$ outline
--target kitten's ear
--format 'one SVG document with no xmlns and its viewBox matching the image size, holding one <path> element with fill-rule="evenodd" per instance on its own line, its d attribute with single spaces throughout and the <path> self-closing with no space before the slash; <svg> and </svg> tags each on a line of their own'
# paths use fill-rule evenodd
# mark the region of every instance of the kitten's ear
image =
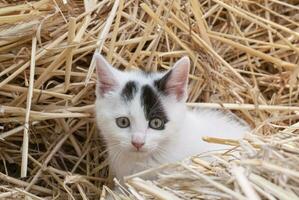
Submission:
<svg viewBox="0 0 299 200">
<path fill-rule="evenodd" d="M 187 91 L 188 77 L 190 65 L 190 61 L 188 57 L 189 56 L 184 56 L 174 64 L 173 68 L 166 73 L 163 77 L 155 82 L 156 87 L 161 91 L 167 94 L 168 95 L 174 95 L 177 99 L 178 100 L 186 100 L 187 96 Z"/>
<path fill-rule="evenodd" d="M 113 68 L 103 56 L 97 53 L 95 53 L 94 56 L 96 68 L 97 80 L 98 80 L 96 88 L 98 94 L 99 94 L 102 96 L 108 92 L 115 90 L 119 84 L 117 80 L 117 70 Z"/>
</svg>

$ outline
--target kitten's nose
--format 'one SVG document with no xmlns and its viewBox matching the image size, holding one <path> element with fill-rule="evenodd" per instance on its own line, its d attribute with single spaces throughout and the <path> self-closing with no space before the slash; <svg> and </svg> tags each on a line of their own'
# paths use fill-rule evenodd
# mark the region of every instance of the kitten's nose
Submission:
<svg viewBox="0 0 299 200">
<path fill-rule="evenodd" d="M 144 142 L 139 142 L 131 141 L 131 144 L 135 147 L 136 147 L 137 150 L 140 150 L 144 144 Z"/>
</svg>

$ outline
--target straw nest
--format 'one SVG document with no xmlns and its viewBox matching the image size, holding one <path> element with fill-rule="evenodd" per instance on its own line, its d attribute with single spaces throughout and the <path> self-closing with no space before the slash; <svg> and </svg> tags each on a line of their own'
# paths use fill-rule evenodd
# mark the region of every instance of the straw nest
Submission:
<svg viewBox="0 0 299 200">
<path fill-rule="evenodd" d="M 0 118 L 0 198 L 15 199 L 98 199 L 111 190 L 106 186 L 108 173 L 106 155 L 102 140 L 98 136 L 93 116 L 93 110 L 95 78 L 92 56 L 95 51 L 102 52 L 115 67 L 123 69 L 139 68 L 149 71 L 166 70 L 182 55 L 188 55 L 192 61 L 192 67 L 190 73 L 190 93 L 188 101 L 190 106 L 220 108 L 226 112 L 233 111 L 252 126 L 255 134 L 248 135 L 247 139 L 242 141 L 225 140 L 218 138 L 204 138 L 208 142 L 225 143 L 232 146 L 231 150 L 224 152 L 215 152 L 190 158 L 180 163 L 163 166 L 127 178 L 127 189 L 123 188 L 123 195 L 117 194 L 117 198 L 158 199 L 299 199 L 299 168 L 298 106 L 299 16 L 298 1 L 260 0 L 202 0 L 198 1 L 162 0 L 141 1 L 107 0 L 58 0 L 18 1 L 2 0 L 0 4 Z"/>
</svg>

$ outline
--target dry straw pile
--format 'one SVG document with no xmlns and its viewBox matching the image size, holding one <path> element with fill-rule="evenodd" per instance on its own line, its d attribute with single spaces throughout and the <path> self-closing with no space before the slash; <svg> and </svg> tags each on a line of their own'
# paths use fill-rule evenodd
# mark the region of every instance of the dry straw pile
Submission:
<svg viewBox="0 0 299 200">
<path fill-rule="evenodd" d="M 95 50 L 105 55 L 114 66 L 123 69 L 139 68 L 150 71 L 168 69 L 181 55 L 189 55 L 192 61 L 192 67 L 190 73 L 190 92 L 189 101 L 191 106 L 220 108 L 228 112 L 232 110 L 255 128 L 255 135 L 250 135 L 245 141 L 230 141 L 217 138 L 204 138 L 210 142 L 226 143 L 234 147 L 229 151 L 201 155 L 178 164 L 164 166 L 128 178 L 128 191 L 123 191 L 122 198 L 127 199 L 192 199 L 299 199 L 299 137 L 298 133 L 299 103 L 298 99 L 299 91 L 298 82 L 299 66 L 299 2 L 295 0 L 282 1 L 278 0 L 192 0 L 188 1 L 174 0 L 146 0 L 142 1 L 106 0 L 49 0 L 31 1 L 1 0 L 0 5 L 0 164 L 0 198 L 15 199 L 27 197 L 27 199 L 98 199 L 110 189 L 101 187 L 107 180 L 107 162 L 102 140 L 98 136 L 93 118 L 94 87 L 95 83 L 94 65 L 91 58 Z M 213 158 L 205 162 L 203 157 Z M 152 176 L 150 181 L 145 181 L 148 176 Z M 261 134 L 270 136 L 261 138 Z"/>
</svg>

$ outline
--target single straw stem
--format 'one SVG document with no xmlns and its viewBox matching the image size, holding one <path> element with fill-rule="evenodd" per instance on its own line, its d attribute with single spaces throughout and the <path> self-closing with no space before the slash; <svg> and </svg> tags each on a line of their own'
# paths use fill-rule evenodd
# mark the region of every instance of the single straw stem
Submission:
<svg viewBox="0 0 299 200">
<path fill-rule="evenodd" d="M 22 154 L 21 173 L 21 177 L 26 177 L 27 175 L 28 156 L 29 136 L 29 120 L 30 116 L 31 104 L 32 99 L 34 82 L 35 66 L 36 45 L 37 41 L 36 35 L 35 34 L 32 39 L 32 44 L 31 59 L 30 70 L 29 89 L 27 95 L 26 111 L 25 115 L 24 132 L 23 137 Z"/>
</svg>

